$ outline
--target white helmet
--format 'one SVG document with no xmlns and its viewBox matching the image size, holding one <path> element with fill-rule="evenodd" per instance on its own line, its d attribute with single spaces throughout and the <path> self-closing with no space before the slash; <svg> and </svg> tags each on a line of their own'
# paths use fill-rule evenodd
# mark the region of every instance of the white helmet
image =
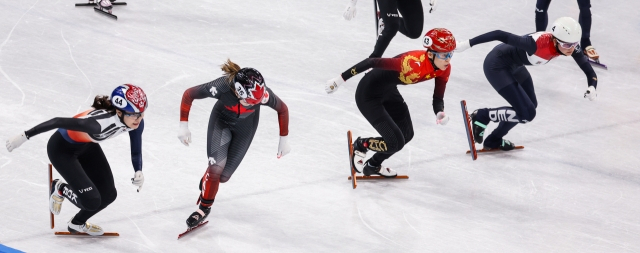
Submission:
<svg viewBox="0 0 640 253">
<path fill-rule="evenodd" d="M 580 25 L 577 21 L 570 17 L 561 17 L 554 21 L 552 28 L 552 33 L 554 37 L 564 42 L 574 43 L 580 41 L 582 34 L 582 30 Z"/>
</svg>

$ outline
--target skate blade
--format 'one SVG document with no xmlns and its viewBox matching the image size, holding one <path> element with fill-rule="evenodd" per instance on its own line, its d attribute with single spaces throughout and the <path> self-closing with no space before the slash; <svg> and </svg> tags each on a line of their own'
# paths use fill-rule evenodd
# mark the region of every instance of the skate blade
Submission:
<svg viewBox="0 0 640 253">
<path fill-rule="evenodd" d="M 76 3 L 75 6 L 78 7 L 84 7 L 93 6 L 97 6 L 97 4 L 95 3 Z M 110 4 L 114 5 L 127 5 L 127 3 L 125 2 L 114 2 Z"/>
<path fill-rule="evenodd" d="M 93 236 L 86 233 L 81 232 L 75 233 L 68 232 L 64 231 L 60 232 L 54 232 L 55 235 L 63 235 L 82 236 Z M 104 232 L 104 234 L 99 236 L 94 236 L 92 237 L 109 236 L 119 236 L 119 233 L 115 232 Z"/>
<path fill-rule="evenodd" d="M 588 59 L 589 63 L 594 67 L 601 68 L 601 69 L 608 70 L 608 67 L 604 64 L 603 64 L 599 62 L 601 61 L 597 60 Z"/>
<path fill-rule="evenodd" d="M 179 234 L 177 239 L 179 239 L 181 238 L 187 234 L 197 229 L 198 228 L 203 226 L 207 224 L 210 221 L 204 221 L 193 227 L 189 228 L 184 232 L 180 234 Z"/>
<path fill-rule="evenodd" d="M 373 175 L 371 176 L 356 176 L 356 179 L 359 180 L 367 180 L 386 179 L 408 179 L 410 178 L 406 175 L 398 175 L 394 177 L 386 177 L 378 175 Z M 353 178 L 350 176 L 349 175 L 348 180 L 350 180 Z"/>
<path fill-rule="evenodd" d="M 505 152 L 509 152 L 508 151 L 504 151 L 499 148 L 489 149 L 484 149 L 484 148 L 480 150 L 477 150 L 477 153 L 488 153 L 501 151 Z M 524 149 L 524 146 L 517 146 L 513 149 L 516 150 Z M 468 150 L 467 149 L 466 154 L 470 154 L 472 152 Z M 513 150 L 508 150 L 511 151 Z"/>
<path fill-rule="evenodd" d="M 355 175 L 356 173 L 354 161 L 354 152 L 352 142 L 352 132 L 349 130 L 347 133 L 348 145 L 350 164 L 350 171 L 351 177 L 350 175 L 349 180 L 351 180 L 353 189 L 356 189 L 357 185 L 357 183 Z"/>
<path fill-rule="evenodd" d="M 117 20 L 117 16 L 113 14 L 96 7 L 94 7 L 94 11 L 105 15 L 116 20 Z"/>
</svg>

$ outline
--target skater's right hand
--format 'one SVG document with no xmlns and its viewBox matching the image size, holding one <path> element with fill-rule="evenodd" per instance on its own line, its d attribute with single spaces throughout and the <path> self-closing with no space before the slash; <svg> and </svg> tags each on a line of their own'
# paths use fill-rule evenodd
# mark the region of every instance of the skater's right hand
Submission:
<svg viewBox="0 0 640 253">
<path fill-rule="evenodd" d="M 332 79 L 328 81 L 327 82 L 325 88 L 326 92 L 329 94 L 330 94 L 336 91 L 340 85 L 344 83 L 345 82 L 340 75 L 337 77 Z"/>
<path fill-rule="evenodd" d="M 356 4 L 357 0 L 351 0 L 344 13 L 343 14 L 344 19 L 346 20 L 350 20 L 356 16 Z"/>
<path fill-rule="evenodd" d="M 461 41 L 456 41 L 457 45 L 456 46 L 456 50 L 455 48 L 454 52 L 459 53 L 464 51 L 470 48 L 471 48 L 469 40 L 465 40 Z"/>
<path fill-rule="evenodd" d="M 178 132 L 178 138 L 182 144 L 183 143 L 185 146 L 189 146 L 189 143 L 191 143 L 191 133 L 189 129 L 188 128 L 188 122 L 186 121 L 180 121 L 180 128 Z"/>
<path fill-rule="evenodd" d="M 597 96 L 597 94 L 596 90 L 594 86 L 589 86 L 587 90 L 584 95 L 584 98 L 588 98 L 591 101 L 595 100 Z"/>
<path fill-rule="evenodd" d="M 17 148 L 22 145 L 22 144 L 28 140 L 25 133 L 23 131 L 21 134 L 17 135 L 12 138 L 7 140 L 6 143 L 6 147 L 9 152 L 12 152 L 12 150 Z"/>
</svg>

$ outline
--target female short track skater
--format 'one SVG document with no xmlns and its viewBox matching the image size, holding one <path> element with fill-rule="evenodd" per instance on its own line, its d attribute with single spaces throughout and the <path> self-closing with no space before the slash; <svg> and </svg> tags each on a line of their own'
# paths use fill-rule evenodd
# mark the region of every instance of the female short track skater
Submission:
<svg viewBox="0 0 640 253">
<path fill-rule="evenodd" d="M 583 53 L 596 62 L 599 58 L 599 56 L 595 49 L 592 45 L 590 39 L 590 32 L 591 28 L 592 20 L 590 0 L 577 0 L 578 5 L 580 10 L 579 19 L 579 23 L 581 27 L 582 36 L 580 42 L 581 47 L 584 49 Z M 536 31 L 541 32 L 547 31 L 546 30 L 548 22 L 548 15 L 547 11 L 549 7 L 551 0 L 537 0 L 536 5 L 535 24 L 536 22 Z"/>
<path fill-rule="evenodd" d="M 357 138 L 353 144 L 355 154 L 361 159 L 354 156 L 356 167 L 363 166 L 362 171 L 366 176 L 375 174 L 387 177 L 393 177 L 397 175 L 396 171 L 388 168 L 382 169 L 381 163 L 403 148 L 412 138 L 414 134 L 412 123 L 408 108 L 402 96 L 398 90 L 397 85 L 407 85 L 435 79 L 435 87 L 433 97 L 433 110 L 437 118 L 436 123 L 444 125 L 448 122 L 449 118 L 444 112 L 444 93 L 451 70 L 450 62 L 456 45 L 455 38 L 449 30 L 442 28 L 436 28 L 427 32 L 423 39 L 423 46 L 428 50 L 419 50 L 406 52 L 393 58 L 369 58 L 362 61 L 335 78 L 328 81 L 326 87 L 327 93 L 332 93 L 348 79 L 370 68 L 374 68 L 362 78 L 357 87 L 355 98 L 358 109 L 382 137 Z M 368 150 L 376 152 L 371 158 L 364 163 L 361 161 Z"/>
<path fill-rule="evenodd" d="M 237 168 L 247 152 L 255 134 L 259 121 L 261 105 L 265 105 L 277 111 L 280 130 L 280 137 L 277 156 L 279 158 L 289 153 L 290 147 L 287 141 L 288 135 L 288 109 L 285 103 L 270 89 L 265 85 L 264 78 L 255 68 L 241 68 L 236 64 L 229 60 L 221 67 L 225 75 L 210 82 L 189 88 L 184 92 L 180 109 L 180 127 L 178 138 L 187 147 L 191 141 L 191 134 L 188 128 L 188 119 L 191 106 L 194 99 L 214 98 L 218 100 L 212 110 L 209 120 L 207 140 L 208 167 L 200 182 L 199 209 L 188 217 L 186 222 L 189 227 L 196 226 L 205 220 L 209 214 L 220 184 L 228 181 Z"/>
<path fill-rule="evenodd" d="M 92 108 L 77 115 L 72 118 L 54 118 L 16 136 L 6 142 L 6 147 L 10 152 L 34 136 L 53 129 L 58 129 L 50 138 L 47 147 L 47 152 L 51 163 L 67 183 L 57 179 L 53 180 L 50 192 L 50 211 L 57 216 L 60 212 L 62 203 L 65 197 L 81 210 L 68 222 L 68 230 L 72 233 L 82 232 L 92 235 L 100 235 L 104 233 L 101 227 L 86 221 L 102 210 L 116 199 L 117 194 L 111 169 L 99 143 L 125 132 L 129 132 L 131 151 L 131 158 L 135 172 L 131 182 L 140 190 L 144 181 L 141 150 L 144 125 L 143 117 L 148 104 L 146 96 L 143 90 L 135 85 L 126 84 L 118 87 L 111 93 L 111 99 L 107 96 L 96 96 Z"/>
<path fill-rule="evenodd" d="M 379 7 L 378 36 L 374 49 L 369 58 L 380 58 L 397 32 L 399 31 L 404 35 L 412 39 L 419 38 L 423 30 L 424 16 L 422 4 L 421 0 L 378 0 L 377 2 Z M 348 20 L 356 16 L 356 6 L 357 0 L 351 0 L 342 16 Z M 436 9 L 436 0 L 430 0 L 431 12 Z"/>
<path fill-rule="evenodd" d="M 596 97 L 597 76 L 584 54 L 580 52 L 581 27 L 574 19 L 567 17 L 558 18 L 553 24 L 552 32 L 539 32 L 522 36 L 515 35 L 507 32 L 496 30 L 459 43 L 457 51 L 462 51 L 479 44 L 497 40 L 503 42 L 494 48 L 486 57 L 484 63 L 484 73 L 489 82 L 493 87 L 511 106 L 479 109 L 471 114 L 472 128 L 474 138 L 477 143 L 483 143 L 484 132 L 489 122 L 499 122 L 498 126 L 484 141 L 484 149 L 490 149 L 499 148 L 506 151 L 514 149 L 516 145 L 502 138 L 517 124 L 531 122 L 536 115 L 537 101 L 531 76 L 524 66 L 529 65 L 536 66 L 543 65 L 560 55 L 571 56 L 586 75 L 588 88 L 583 97 L 593 101 Z"/>
</svg>

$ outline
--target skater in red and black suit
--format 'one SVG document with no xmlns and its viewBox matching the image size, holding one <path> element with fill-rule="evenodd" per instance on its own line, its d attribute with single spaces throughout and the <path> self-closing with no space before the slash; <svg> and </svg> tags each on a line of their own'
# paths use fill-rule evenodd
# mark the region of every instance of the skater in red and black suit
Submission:
<svg viewBox="0 0 640 253">
<path fill-rule="evenodd" d="M 105 208 L 116 199 L 117 194 L 111 169 L 99 143 L 115 137 L 122 133 L 128 132 L 130 137 L 131 157 L 134 170 L 134 177 L 131 182 L 140 190 L 144 181 L 144 177 L 142 173 L 142 133 L 144 129 L 144 114 L 148 104 L 146 96 L 142 89 L 134 85 L 126 84 L 118 87 L 113 91 L 111 96 L 96 96 L 92 108 L 71 118 L 54 118 L 16 136 L 6 142 L 6 146 L 9 152 L 17 148 L 29 139 L 39 134 L 55 129 L 58 130 L 50 137 L 47 147 L 47 151 L 50 161 L 54 167 L 67 182 L 55 178 L 50 187 L 50 211 L 57 216 L 60 212 L 62 203 L 65 198 L 81 210 L 68 222 L 68 230 L 72 233 L 82 232 L 91 235 L 100 235 L 104 233 L 101 227 L 86 221 Z"/>
<path fill-rule="evenodd" d="M 442 28 L 436 28 L 427 32 L 423 39 L 423 45 L 428 50 L 419 50 L 406 52 L 393 58 L 369 58 L 362 61 L 335 78 L 328 81 L 326 88 L 327 93 L 332 93 L 348 79 L 371 68 L 374 68 L 362 78 L 358 85 L 355 96 L 357 106 L 361 113 L 377 131 L 382 137 L 357 138 L 353 144 L 356 169 L 362 165 L 362 172 L 367 176 L 375 174 L 387 177 L 393 177 L 397 175 L 396 171 L 388 168 L 382 169 L 381 163 L 403 148 L 413 137 L 414 133 L 411 119 L 408 108 L 396 86 L 414 84 L 435 78 L 435 85 L 433 97 L 433 110 L 436 117 L 436 123 L 444 125 L 448 122 L 449 118 L 444 112 L 444 104 L 443 99 L 446 86 L 451 70 L 450 62 L 456 45 L 455 39 L 449 30 Z M 362 160 L 368 150 L 376 152 L 370 159 L 363 163 Z"/>
<path fill-rule="evenodd" d="M 368 58 L 380 58 L 398 31 L 404 35 L 412 39 L 418 39 L 423 32 L 424 16 L 423 9 L 421 0 L 378 0 L 377 3 L 379 7 L 378 24 L 378 35 L 374 50 Z M 347 7 L 343 15 L 347 21 L 356 16 L 356 6 L 357 0 L 350 0 L 350 3 Z M 435 10 L 436 6 L 436 0 L 430 0 L 431 7 L 430 12 Z"/>
<path fill-rule="evenodd" d="M 479 109 L 471 114 L 472 129 L 475 142 L 483 144 L 484 132 L 489 122 L 499 122 L 498 126 L 484 141 L 484 149 L 491 149 L 499 148 L 506 151 L 514 149 L 515 145 L 511 142 L 502 138 L 519 123 L 531 122 L 536 116 L 537 101 L 531 76 L 524 65 L 530 65 L 535 66 L 544 65 L 560 55 L 571 56 L 586 75 L 588 87 L 583 97 L 594 100 L 596 96 L 597 77 L 586 56 L 580 52 L 581 27 L 573 18 L 563 17 L 555 21 L 552 28 L 552 32 L 539 32 L 521 36 L 498 30 L 480 35 L 470 40 L 463 41 L 458 44 L 457 51 L 463 51 L 475 45 L 497 40 L 503 42 L 494 48 L 486 57 L 484 63 L 484 72 L 487 79 L 493 87 L 511 106 Z"/>
<path fill-rule="evenodd" d="M 592 15 L 590 9 L 591 7 L 590 0 L 577 0 L 578 5 L 580 10 L 579 19 L 582 34 L 580 42 L 580 47 L 584 50 L 583 53 L 592 60 L 597 61 L 599 60 L 599 56 L 595 49 L 592 45 L 590 38 L 590 33 L 592 21 Z M 536 31 L 541 32 L 547 31 L 546 30 L 548 22 L 548 15 L 547 11 L 549 7 L 551 0 L 537 0 L 536 5 L 535 21 L 536 27 Z"/>
<path fill-rule="evenodd" d="M 285 103 L 265 84 L 263 76 L 254 68 L 241 68 L 236 64 L 228 60 L 221 68 L 226 75 L 210 82 L 187 89 L 183 95 L 180 110 L 180 127 L 178 138 L 187 147 L 191 141 L 191 134 L 188 128 L 188 119 L 191 106 L 194 99 L 214 98 L 218 100 L 213 108 L 210 116 L 207 137 L 207 146 L 208 164 L 207 169 L 201 180 L 200 185 L 199 209 L 188 217 L 186 222 L 189 227 L 193 227 L 203 222 L 209 214 L 220 184 L 228 181 L 239 165 L 248 150 L 258 126 L 261 106 L 265 105 L 277 111 L 280 130 L 280 137 L 277 156 L 279 158 L 289 153 L 290 149 L 288 142 L 288 109 Z"/>
</svg>

